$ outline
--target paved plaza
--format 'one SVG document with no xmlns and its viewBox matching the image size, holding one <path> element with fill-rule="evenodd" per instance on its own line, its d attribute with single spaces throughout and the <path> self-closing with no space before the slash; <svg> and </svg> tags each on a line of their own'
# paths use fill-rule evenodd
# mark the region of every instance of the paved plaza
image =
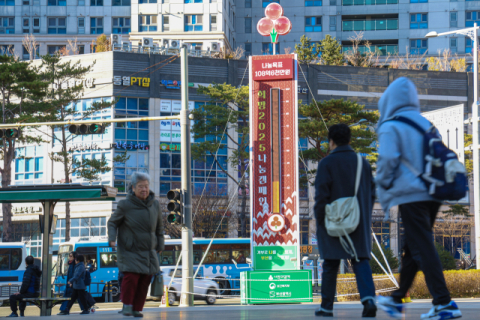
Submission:
<svg viewBox="0 0 480 320">
<path fill-rule="evenodd" d="M 279 319 L 291 319 L 295 320 L 316 319 L 314 315 L 314 310 L 319 306 L 315 304 L 289 305 L 273 305 L 245 306 L 220 304 L 215 306 L 200 305 L 190 308 L 185 308 L 173 307 L 169 308 L 147 307 L 144 311 L 144 319 L 170 319 L 174 320 L 181 319 L 210 320 L 233 319 L 250 319 L 254 320 Z M 69 316 L 63 318 L 69 319 L 87 319 L 89 318 L 102 320 L 119 319 L 127 319 L 118 314 L 120 304 L 99 304 L 100 309 L 95 314 L 87 315 L 80 315 L 74 312 Z M 359 302 L 344 302 L 335 304 L 335 319 L 360 319 L 361 315 L 362 307 Z M 479 319 L 480 305 L 480 299 L 456 299 L 463 313 L 463 319 Z M 406 319 L 420 319 L 420 315 L 428 311 L 431 305 L 429 300 L 417 300 L 412 303 L 408 304 Z M 390 319 L 385 313 L 379 311 L 376 319 Z M 5 316 L 7 307 L 2 307 L 0 310 L 0 315 Z M 34 310 L 38 315 L 38 311 L 29 307 L 27 315 L 32 315 Z M 29 319 L 46 319 L 36 316 L 28 316 Z M 147 305 L 159 305 L 154 302 Z"/>
</svg>

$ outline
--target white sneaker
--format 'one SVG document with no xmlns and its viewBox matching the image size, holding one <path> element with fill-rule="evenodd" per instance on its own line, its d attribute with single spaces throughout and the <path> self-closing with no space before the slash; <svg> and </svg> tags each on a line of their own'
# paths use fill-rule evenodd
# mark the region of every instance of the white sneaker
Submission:
<svg viewBox="0 0 480 320">
<path fill-rule="evenodd" d="M 377 297 L 377 306 L 381 308 L 384 311 L 391 317 L 395 319 L 403 319 L 404 317 L 405 306 L 402 304 L 395 303 L 392 297 L 378 296 Z"/>
<path fill-rule="evenodd" d="M 451 301 L 449 304 L 445 305 L 439 305 L 433 306 L 431 310 L 427 313 L 421 315 L 421 319 L 428 319 L 441 320 L 454 319 L 462 317 L 462 316 L 461 312 L 458 307 L 454 301 Z"/>
</svg>

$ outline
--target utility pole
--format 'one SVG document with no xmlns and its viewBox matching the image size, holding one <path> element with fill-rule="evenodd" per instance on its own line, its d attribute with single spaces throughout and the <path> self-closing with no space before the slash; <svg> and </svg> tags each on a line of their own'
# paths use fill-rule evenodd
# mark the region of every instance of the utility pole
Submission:
<svg viewBox="0 0 480 320">
<path fill-rule="evenodd" d="M 474 99 L 472 107 L 472 136 L 473 158 L 473 177 L 474 181 L 473 185 L 474 189 L 473 195 L 475 228 L 475 240 L 476 262 L 476 268 L 480 270 L 480 214 L 479 210 L 480 184 L 479 176 L 480 172 L 479 163 L 479 134 L 478 111 L 478 34 L 477 23 L 474 23 L 472 43 L 473 45 L 473 77 L 474 81 L 473 86 Z"/>
<path fill-rule="evenodd" d="M 182 109 L 180 113 L 181 131 L 181 187 L 184 224 L 182 226 L 182 257 L 183 261 L 182 268 L 182 289 L 180 302 L 180 306 L 194 306 L 193 299 L 193 270 L 192 213 L 192 199 L 191 176 L 191 156 L 189 111 L 188 100 L 188 57 L 186 47 L 181 47 L 181 97 Z"/>
</svg>

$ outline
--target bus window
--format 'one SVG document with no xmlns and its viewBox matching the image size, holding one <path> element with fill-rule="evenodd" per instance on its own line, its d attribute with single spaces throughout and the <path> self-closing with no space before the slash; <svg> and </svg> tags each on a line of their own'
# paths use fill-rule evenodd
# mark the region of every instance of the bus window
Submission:
<svg viewBox="0 0 480 320">
<path fill-rule="evenodd" d="M 195 264 L 199 264 L 203 256 L 203 253 L 201 249 L 196 251 L 194 247 L 193 256 L 193 261 L 194 259 L 193 263 Z"/>
<path fill-rule="evenodd" d="M 216 263 L 231 263 L 230 258 L 230 250 L 215 250 L 216 256 Z"/>
<path fill-rule="evenodd" d="M 17 248 L 13 249 L 7 248 L 5 249 L 0 249 L 0 270 L 17 270 L 21 263 L 22 259 L 22 249 Z"/>
<path fill-rule="evenodd" d="M 86 264 L 86 268 L 88 268 L 90 272 L 92 272 L 96 271 L 97 267 L 97 247 L 76 247 L 78 248 L 76 250 L 77 254 L 81 254 L 84 256 Z"/>
<path fill-rule="evenodd" d="M 101 253 L 100 258 L 100 267 L 103 268 L 116 268 L 117 266 L 117 253 L 115 252 L 107 252 L 105 253 Z"/>
<path fill-rule="evenodd" d="M 175 278 L 182 278 L 182 271 L 181 269 L 177 269 L 175 273 Z M 169 275 L 167 276 L 171 277 L 173 276 L 174 270 L 170 270 Z"/>
<path fill-rule="evenodd" d="M 173 257 L 173 251 L 162 251 L 162 253 L 160 255 L 160 261 L 159 259 L 160 265 L 170 265 L 175 264 Z"/>
<path fill-rule="evenodd" d="M 250 255 L 250 250 L 234 249 L 232 251 L 232 256 L 234 260 L 238 263 L 246 263 L 246 257 L 247 259 Z"/>
</svg>

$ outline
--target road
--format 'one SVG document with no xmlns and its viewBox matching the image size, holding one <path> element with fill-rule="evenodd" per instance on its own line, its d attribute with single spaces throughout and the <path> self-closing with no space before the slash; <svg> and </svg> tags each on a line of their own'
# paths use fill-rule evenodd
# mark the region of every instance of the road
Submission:
<svg viewBox="0 0 480 320">
<path fill-rule="evenodd" d="M 242 306 L 235 304 L 238 300 L 228 300 L 226 304 L 220 304 L 213 306 L 208 306 L 205 304 L 199 304 L 191 308 L 181 308 L 177 307 L 165 308 L 158 308 L 158 302 L 148 302 L 144 312 L 144 319 L 155 319 L 182 320 L 187 319 L 204 320 L 237 319 L 241 320 L 250 319 L 254 320 L 279 319 L 299 319 L 303 320 L 308 319 L 315 319 L 314 310 L 318 307 L 318 303 L 312 304 L 290 305 L 274 305 Z M 79 315 L 78 306 L 72 312 L 68 319 L 81 319 L 92 318 L 102 320 L 111 320 L 124 318 L 119 316 L 118 311 L 122 304 L 99 304 L 99 309 L 95 314 L 89 315 Z M 334 312 L 336 319 L 360 319 L 361 315 L 362 307 L 359 302 L 345 302 L 341 303 L 336 303 Z M 455 299 L 461 309 L 463 314 L 463 319 L 479 319 L 480 299 Z M 420 319 L 420 314 L 425 313 L 431 308 L 431 304 L 429 300 L 415 300 L 414 302 L 407 305 L 406 319 Z M 34 315 L 39 315 L 38 309 L 34 309 L 29 306 L 27 315 L 33 315 L 28 319 L 45 319 Z M 4 316 L 8 315 L 9 307 L 2 307 L 0 310 L 0 316 Z M 381 311 L 379 311 L 376 319 L 390 319 Z"/>
</svg>

